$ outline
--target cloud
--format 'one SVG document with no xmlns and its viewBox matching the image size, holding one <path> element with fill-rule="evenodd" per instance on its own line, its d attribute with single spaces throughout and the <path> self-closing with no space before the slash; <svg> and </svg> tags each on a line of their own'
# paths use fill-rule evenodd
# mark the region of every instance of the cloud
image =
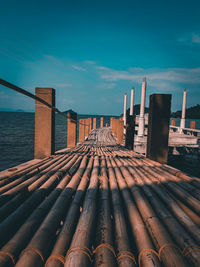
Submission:
<svg viewBox="0 0 200 267">
<path fill-rule="evenodd" d="M 96 88 L 103 89 L 111 89 L 116 86 L 116 83 L 101 83 L 97 85 Z"/>
<path fill-rule="evenodd" d="M 139 83 L 143 80 L 144 77 L 147 77 L 147 81 L 153 84 L 157 81 L 179 83 L 196 84 L 200 84 L 200 68 L 179 68 L 157 69 L 137 69 L 131 68 L 126 71 L 122 71 L 111 69 L 105 69 L 101 68 L 100 70 L 101 70 L 99 74 L 101 79 L 103 80 L 112 81 L 117 81 L 124 80 Z"/>
<path fill-rule="evenodd" d="M 200 44 L 200 34 L 193 33 L 192 36 L 192 43 L 195 43 Z"/>
<path fill-rule="evenodd" d="M 198 44 L 196 45 L 200 44 L 200 33 L 196 33 L 192 32 L 194 33 L 186 34 L 178 39 L 178 42 L 188 45 L 194 44 Z"/>
<path fill-rule="evenodd" d="M 65 87 L 70 87 L 73 85 L 69 83 L 57 83 L 53 86 L 62 88 Z"/>
<path fill-rule="evenodd" d="M 94 61 L 89 60 L 85 60 L 84 63 L 88 64 L 92 64 L 92 65 L 97 63 Z"/>
<path fill-rule="evenodd" d="M 76 70 L 85 72 L 87 70 L 84 68 L 76 65 L 72 65 L 72 68 Z"/>
</svg>

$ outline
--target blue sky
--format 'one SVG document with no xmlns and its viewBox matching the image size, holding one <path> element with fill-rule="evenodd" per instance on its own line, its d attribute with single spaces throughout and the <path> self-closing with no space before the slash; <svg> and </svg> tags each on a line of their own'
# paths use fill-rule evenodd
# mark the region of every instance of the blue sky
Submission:
<svg viewBox="0 0 200 267">
<path fill-rule="evenodd" d="M 135 86 L 135 104 L 140 102 L 141 83 L 145 75 L 147 79 L 147 89 L 146 106 L 148 106 L 149 95 L 153 93 L 172 93 L 172 110 L 181 109 L 182 101 L 182 94 L 185 86 L 188 90 L 187 107 L 200 103 L 200 18 L 199 14 L 200 2 L 192 0 L 188 1 L 171 0 L 165 1 L 150 0 L 131 1 L 95 0 L 91 1 L 87 0 L 67 0 L 63 1 L 39 0 L 30 1 L 20 0 L 0 0 L 1 11 L 0 22 L 0 77 L 33 93 L 35 87 L 52 87 L 56 89 L 56 106 L 63 111 L 71 108 L 79 113 L 96 114 L 120 114 L 123 110 L 123 94 L 127 92 L 129 98 L 131 87 Z M 34 101 L 11 90 L 0 86 L 0 109 L 23 109 L 29 111 L 34 111 Z"/>
</svg>

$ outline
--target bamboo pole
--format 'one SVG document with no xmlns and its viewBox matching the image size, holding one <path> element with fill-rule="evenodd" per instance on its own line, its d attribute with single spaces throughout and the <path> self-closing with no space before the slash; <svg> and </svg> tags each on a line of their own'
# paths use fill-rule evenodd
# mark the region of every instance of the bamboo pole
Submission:
<svg viewBox="0 0 200 267">
<path fill-rule="evenodd" d="M 80 206 L 87 186 L 89 181 L 89 179 L 93 164 L 93 157 L 91 157 L 83 175 L 80 183 L 78 187 L 72 203 L 66 217 L 62 230 L 59 235 L 57 239 L 51 254 L 47 260 L 45 266 L 48 267 L 60 267 L 64 266 L 64 258 L 68 249 L 69 249 L 70 243 L 76 228 L 77 224 L 80 214 Z"/>
<path fill-rule="evenodd" d="M 70 170 L 70 175 L 74 175 L 71 179 L 66 188 L 58 198 L 51 209 L 47 216 L 31 240 L 28 245 L 23 251 L 20 258 L 16 265 L 17 266 L 23 267 L 27 266 L 27 262 L 29 267 L 34 266 L 43 266 L 44 260 L 47 256 L 54 241 L 56 236 L 56 232 L 59 227 L 61 220 L 63 220 L 65 214 L 65 210 L 68 208 L 71 198 L 79 183 L 87 161 L 87 156 L 82 159 L 80 155 L 80 160 L 76 166 L 72 166 Z M 76 171 L 79 164 L 80 166 L 77 172 Z M 37 252 L 35 251 L 39 251 L 39 255 Z"/>
<path fill-rule="evenodd" d="M 99 162 L 99 158 L 97 155 L 94 160 L 94 166 L 92 172 L 88 189 L 85 198 L 81 215 L 74 235 L 72 241 L 70 248 L 68 251 L 66 256 L 65 267 L 77 267 L 82 266 L 82 267 L 91 265 L 91 254 L 92 256 L 91 250 L 92 240 L 95 223 L 96 198 L 97 194 L 98 186 Z"/>
</svg>

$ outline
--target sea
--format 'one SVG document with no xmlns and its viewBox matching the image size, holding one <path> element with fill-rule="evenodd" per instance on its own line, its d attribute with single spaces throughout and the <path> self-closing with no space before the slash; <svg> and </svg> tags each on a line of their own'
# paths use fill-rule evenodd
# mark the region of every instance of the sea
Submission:
<svg viewBox="0 0 200 267">
<path fill-rule="evenodd" d="M 28 112 L 0 112 L 0 171 L 13 167 L 30 160 L 34 159 L 34 118 L 35 114 Z M 56 113 L 55 124 L 55 150 L 57 151 L 63 149 L 67 147 L 67 123 L 66 118 Z M 92 115 L 78 115 L 78 119 L 91 118 L 97 117 L 97 128 L 100 127 L 100 117 L 104 117 L 104 126 L 106 123 L 110 124 L 110 118 L 114 116 Z"/>
<path fill-rule="evenodd" d="M 10 168 L 30 160 L 34 158 L 34 118 L 35 114 L 26 112 L 0 112 L 0 171 Z M 67 147 L 67 123 L 66 119 L 58 114 L 56 114 L 55 125 L 56 134 L 55 135 L 55 150 L 57 151 Z M 97 117 L 97 128 L 100 127 L 100 117 L 104 116 L 104 126 L 107 122 L 109 125 L 111 116 L 95 115 L 78 115 L 78 119 L 82 119 L 91 117 L 92 118 Z M 186 119 L 186 128 L 189 128 L 191 119 Z M 200 130 L 200 120 L 196 120 L 196 128 Z M 180 119 L 175 119 L 176 126 L 180 125 Z"/>
</svg>

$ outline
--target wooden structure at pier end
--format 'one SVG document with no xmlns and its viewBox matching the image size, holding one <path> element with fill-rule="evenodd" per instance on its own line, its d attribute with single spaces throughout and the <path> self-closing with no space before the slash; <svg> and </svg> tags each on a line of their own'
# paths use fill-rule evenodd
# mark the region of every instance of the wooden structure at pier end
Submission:
<svg viewBox="0 0 200 267">
<path fill-rule="evenodd" d="M 149 99 L 149 113 L 148 126 L 147 149 L 146 156 L 151 159 L 161 163 L 167 163 L 168 157 L 168 145 L 169 129 L 169 125 L 171 109 L 171 95 L 169 94 L 152 94 Z"/>
</svg>

